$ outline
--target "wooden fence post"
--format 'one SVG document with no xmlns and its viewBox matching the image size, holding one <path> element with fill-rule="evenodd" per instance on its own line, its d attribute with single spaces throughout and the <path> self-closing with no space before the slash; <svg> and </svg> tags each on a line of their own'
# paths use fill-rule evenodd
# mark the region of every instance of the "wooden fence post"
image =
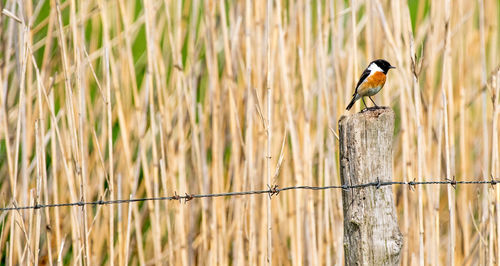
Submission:
<svg viewBox="0 0 500 266">
<path fill-rule="evenodd" d="M 403 238 L 398 226 L 392 190 L 392 186 L 374 187 L 370 187 L 347 189 L 342 192 L 344 223 L 344 243 L 345 265 L 399 265 Z M 392 181 L 392 148 L 394 125 L 394 112 L 388 108 L 383 108 L 341 117 L 339 121 L 340 145 L 340 158 L 341 180 L 342 184 L 353 185 L 374 182 L 383 182 Z"/>
</svg>

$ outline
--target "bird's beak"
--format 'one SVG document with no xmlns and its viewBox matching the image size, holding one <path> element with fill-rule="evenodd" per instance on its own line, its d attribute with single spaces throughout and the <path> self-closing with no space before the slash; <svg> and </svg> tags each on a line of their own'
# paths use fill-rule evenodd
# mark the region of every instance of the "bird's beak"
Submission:
<svg viewBox="0 0 500 266">
<path fill-rule="evenodd" d="M 397 67 L 392 66 L 388 67 L 391 69 L 395 69 Z"/>
</svg>

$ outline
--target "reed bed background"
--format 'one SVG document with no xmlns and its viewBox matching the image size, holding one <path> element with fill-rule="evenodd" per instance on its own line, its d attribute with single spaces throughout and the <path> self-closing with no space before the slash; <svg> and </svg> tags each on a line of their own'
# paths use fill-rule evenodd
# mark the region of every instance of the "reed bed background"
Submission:
<svg viewBox="0 0 500 266">
<path fill-rule="evenodd" d="M 343 114 L 359 75 L 371 60 L 383 57 L 398 68 L 390 72 L 384 89 L 374 99 L 381 105 L 391 106 L 396 112 L 393 177 L 395 181 L 464 180 L 500 179 L 499 137 L 500 89 L 500 3 L 496 0 L 415 1 L 355 0 L 348 1 L 210 0 L 23 1 L 7 0 L 1 3 L 0 30 L 0 205 L 5 206 L 86 201 L 265 189 L 270 185 L 339 185 L 337 121 Z M 194 200 L 184 203 L 167 201 L 99 206 L 52 208 L 0 213 L 0 264 L 169 265 L 264 265 L 270 253 L 274 265 L 343 265 L 343 224 L 340 190 L 321 191 L 289 191 L 271 199 L 265 195 Z M 500 258 L 500 186 L 456 186 L 418 186 L 414 192 L 403 186 L 394 186 L 400 227 L 404 235 L 403 265 L 498 265 Z"/>
</svg>

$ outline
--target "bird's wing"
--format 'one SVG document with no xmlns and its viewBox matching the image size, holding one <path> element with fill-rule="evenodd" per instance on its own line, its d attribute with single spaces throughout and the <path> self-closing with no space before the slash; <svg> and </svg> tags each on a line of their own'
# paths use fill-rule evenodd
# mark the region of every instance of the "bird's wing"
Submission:
<svg viewBox="0 0 500 266">
<path fill-rule="evenodd" d="M 371 71 L 370 69 L 366 68 L 360 77 L 360 78 L 356 86 L 354 95 L 356 94 L 359 86 L 364 82 L 366 78 L 370 75 Z"/>
</svg>

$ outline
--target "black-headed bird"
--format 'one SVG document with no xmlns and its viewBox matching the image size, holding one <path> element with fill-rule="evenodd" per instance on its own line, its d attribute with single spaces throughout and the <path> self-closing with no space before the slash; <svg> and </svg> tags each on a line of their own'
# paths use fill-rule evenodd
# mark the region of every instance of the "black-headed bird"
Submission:
<svg viewBox="0 0 500 266">
<path fill-rule="evenodd" d="M 391 69 L 395 67 L 385 60 L 379 59 L 371 62 L 362 74 L 357 84 L 351 101 L 345 110 L 350 110 L 356 101 L 361 98 L 366 108 L 366 104 L 363 97 L 368 96 L 375 106 L 378 108 L 378 106 L 371 97 L 379 92 L 385 84 L 387 72 Z"/>
</svg>

